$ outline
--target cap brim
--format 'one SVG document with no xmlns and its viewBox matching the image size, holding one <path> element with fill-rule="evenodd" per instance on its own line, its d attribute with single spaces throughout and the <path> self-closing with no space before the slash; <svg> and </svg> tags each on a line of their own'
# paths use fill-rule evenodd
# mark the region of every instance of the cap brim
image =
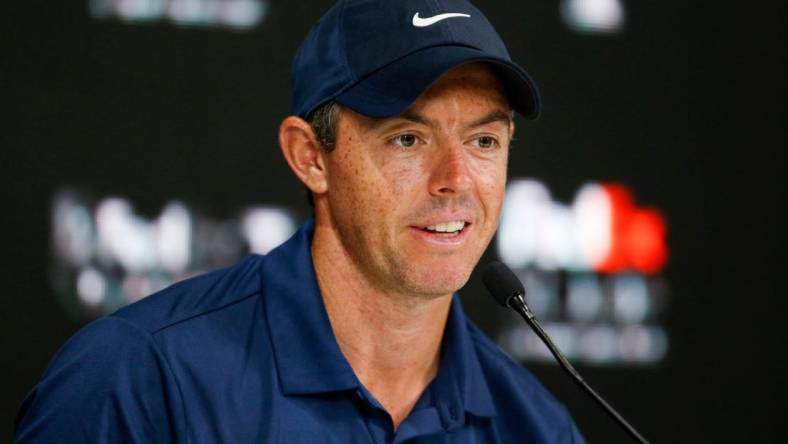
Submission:
<svg viewBox="0 0 788 444">
<path fill-rule="evenodd" d="M 513 109 L 525 117 L 531 119 L 537 118 L 541 109 L 541 102 L 538 90 L 532 79 L 522 68 L 510 61 L 494 57 L 484 52 L 472 48 L 459 46 L 436 46 L 412 53 L 378 70 L 347 89 L 335 97 L 337 102 L 361 114 L 374 118 L 382 118 L 394 116 L 406 110 L 418 97 L 424 91 L 445 72 L 460 65 L 472 62 L 487 62 L 491 64 L 503 85 L 507 97 Z"/>
</svg>

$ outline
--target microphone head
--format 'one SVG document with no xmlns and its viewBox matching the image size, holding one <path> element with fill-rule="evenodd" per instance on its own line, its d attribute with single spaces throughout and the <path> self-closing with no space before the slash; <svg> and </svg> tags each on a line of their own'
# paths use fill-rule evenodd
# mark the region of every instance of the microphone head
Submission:
<svg viewBox="0 0 788 444">
<path fill-rule="evenodd" d="M 505 307 L 509 307 L 508 302 L 511 297 L 518 295 L 525 295 L 525 290 L 523 285 L 511 269 L 501 262 L 493 261 L 486 266 L 482 276 L 482 280 L 486 288 L 498 303 Z"/>
</svg>

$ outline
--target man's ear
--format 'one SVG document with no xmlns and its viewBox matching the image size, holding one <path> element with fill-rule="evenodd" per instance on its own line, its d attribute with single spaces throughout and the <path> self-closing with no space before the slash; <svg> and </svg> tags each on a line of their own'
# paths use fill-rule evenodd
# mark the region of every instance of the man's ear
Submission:
<svg viewBox="0 0 788 444">
<path fill-rule="evenodd" d="M 279 144 L 285 158 L 291 169 L 295 174 L 313 194 L 324 193 L 327 189 L 327 179 L 322 146 L 318 141 L 311 126 L 302 118 L 295 116 L 289 116 L 282 121 L 279 130 Z"/>
</svg>

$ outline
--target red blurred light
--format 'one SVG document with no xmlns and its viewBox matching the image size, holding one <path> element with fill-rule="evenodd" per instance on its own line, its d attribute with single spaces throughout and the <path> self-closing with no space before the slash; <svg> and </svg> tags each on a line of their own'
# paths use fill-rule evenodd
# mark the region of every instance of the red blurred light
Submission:
<svg viewBox="0 0 788 444">
<path fill-rule="evenodd" d="M 662 269 L 667 259 L 667 249 L 665 241 L 665 223 L 663 217 L 658 211 L 651 209 L 640 209 L 633 213 L 630 220 L 623 240 L 630 265 L 641 273 L 652 274 Z"/>
<path fill-rule="evenodd" d="M 617 272 L 628 269 L 633 269 L 646 274 L 652 274 L 662 269 L 667 261 L 666 231 L 664 219 L 661 213 L 654 209 L 639 209 L 635 206 L 633 196 L 630 190 L 623 185 L 610 183 L 602 185 L 611 203 L 611 240 L 609 254 L 596 265 L 595 269 L 600 272 L 607 273 Z"/>
</svg>

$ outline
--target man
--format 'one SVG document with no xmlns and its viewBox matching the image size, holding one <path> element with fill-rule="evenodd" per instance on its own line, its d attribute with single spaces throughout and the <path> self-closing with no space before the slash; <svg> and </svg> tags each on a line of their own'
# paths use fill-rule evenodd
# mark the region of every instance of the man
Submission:
<svg viewBox="0 0 788 444">
<path fill-rule="evenodd" d="M 182 282 L 84 328 L 62 348 L 22 407 L 16 428 L 19 442 L 200 442 L 381 443 L 421 442 L 494 443 L 499 442 L 578 443 L 583 441 L 565 409 L 527 372 L 505 356 L 465 318 L 457 296 L 496 230 L 505 186 L 508 149 L 514 130 L 512 109 L 533 118 L 540 107 L 535 87 L 522 69 L 510 61 L 504 45 L 480 11 L 464 1 L 355 1 L 338 2 L 312 29 L 295 58 L 293 112 L 280 126 L 279 141 L 286 161 L 313 197 L 314 215 L 294 237 L 265 257 L 253 256 L 230 268 Z"/>
</svg>

